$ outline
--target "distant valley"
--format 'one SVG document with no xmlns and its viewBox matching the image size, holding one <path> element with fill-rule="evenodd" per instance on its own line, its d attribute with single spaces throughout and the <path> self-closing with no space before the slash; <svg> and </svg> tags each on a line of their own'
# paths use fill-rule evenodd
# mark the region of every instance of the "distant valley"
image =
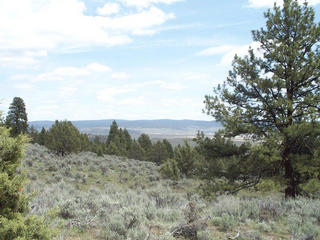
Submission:
<svg viewBox="0 0 320 240">
<path fill-rule="evenodd" d="M 164 138 L 169 139 L 180 139 L 193 138 L 198 131 L 202 131 L 207 135 L 211 136 L 218 130 L 222 128 L 221 124 L 220 124 L 215 121 L 185 120 L 172 120 L 168 119 L 152 120 L 123 120 L 115 119 L 119 127 L 126 128 L 133 137 L 136 138 L 143 133 L 147 134 L 153 139 L 160 139 Z M 88 120 L 72 121 L 73 125 L 77 127 L 81 132 L 94 135 L 107 135 L 109 131 L 109 128 L 113 120 L 114 119 L 108 119 L 104 120 Z M 33 126 L 39 131 L 41 131 L 42 127 L 49 129 L 54 122 L 55 121 L 31 121 L 28 125 Z"/>
</svg>

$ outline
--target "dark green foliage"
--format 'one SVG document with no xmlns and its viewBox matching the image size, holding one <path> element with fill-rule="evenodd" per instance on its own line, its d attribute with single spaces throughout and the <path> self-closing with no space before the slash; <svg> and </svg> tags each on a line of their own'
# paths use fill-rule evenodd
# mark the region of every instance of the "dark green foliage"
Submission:
<svg viewBox="0 0 320 240">
<path fill-rule="evenodd" d="M 129 152 L 131 148 L 132 140 L 131 136 L 128 131 L 129 130 L 125 129 L 123 131 L 123 135 L 124 141 L 125 151 L 128 153 Z"/>
<path fill-rule="evenodd" d="M 48 140 L 48 134 L 45 128 L 42 128 L 41 132 L 38 135 L 36 141 L 38 143 L 41 145 L 46 145 L 46 144 Z"/>
<path fill-rule="evenodd" d="M 159 165 L 160 165 L 166 161 L 168 159 L 169 155 L 167 151 L 167 148 L 165 144 L 161 141 L 157 141 L 153 146 L 151 151 L 150 154 L 150 161 L 157 163 Z"/>
<path fill-rule="evenodd" d="M 102 146 L 98 146 L 94 152 L 99 156 L 101 157 L 101 155 L 102 157 L 104 152 Z"/>
<path fill-rule="evenodd" d="M 110 142 L 108 145 L 106 150 L 107 154 L 112 155 L 120 156 L 121 154 L 121 153 L 117 146 L 114 142 Z"/>
<path fill-rule="evenodd" d="M 199 155 L 200 144 L 200 140 L 197 148 L 192 148 L 186 140 L 184 145 L 179 145 L 175 148 L 173 153 L 173 157 L 163 161 L 165 162 L 161 166 L 161 173 L 165 176 L 176 180 L 182 176 L 187 177 L 193 177 L 198 174 L 203 176 L 204 172 L 203 173 L 205 167 L 204 162 L 204 157 L 205 153 L 202 151 Z M 164 140 L 162 143 L 164 146 L 166 145 Z M 198 173 L 198 169 L 202 173 L 200 174 Z"/>
<path fill-rule="evenodd" d="M 106 146 L 106 153 L 109 154 L 114 155 L 127 157 L 129 154 L 132 142 L 132 139 L 129 133 L 126 129 L 119 128 L 115 120 L 112 124 L 110 127 L 109 135 L 108 136 Z"/>
<path fill-rule="evenodd" d="M 43 128 L 39 135 L 38 140 L 40 144 L 44 143 L 45 146 L 54 151 L 59 155 L 63 156 L 72 152 L 76 153 L 80 151 L 86 151 L 90 149 L 90 143 L 88 138 L 86 134 L 81 134 L 77 128 L 73 126 L 70 121 L 56 121 L 54 125 L 47 131 Z"/>
<path fill-rule="evenodd" d="M 160 168 L 160 172 L 163 176 L 174 180 L 178 180 L 181 176 L 181 173 L 179 168 L 178 165 L 177 161 L 174 159 L 170 159 L 170 158 L 162 164 Z"/>
<path fill-rule="evenodd" d="M 27 198 L 23 191 L 24 176 L 16 174 L 16 169 L 20 164 L 23 151 L 23 145 L 26 139 L 22 135 L 18 135 L 15 139 L 9 136 L 9 132 L 5 127 L 0 127 L 0 240 L 11 240 L 15 239 L 28 240 L 47 240 L 52 239 L 52 234 L 51 232 L 44 223 L 42 219 L 32 216 L 26 216 L 28 203 Z"/>
<path fill-rule="evenodd" d="M 163 141 L 163 143 L 166 147 L 166 148 L 168 155 L 169 158 L 173 158 L 174 156 L 174 152 L 172 144 L 166 139 L 163 139 L 162 143 Z"/>
<path fill-rule="evenodd" d="M 107 145 L 111 143 L 112 142 L 116 142 L 119 140 L 115 138 L 118 136 L 119 136 L 118 127 L 117 123 L 115 122 L 117 121 L 113 121 L 111 126 L 110 127 L 110 128 L 107 140 Z"/>
<path fill-rule="evenodd" d="M 145 152 L 144 150 L 136 140 L 135 139 L 132 143 L 130 148 L 128 157 L 132 159 L 143 160 L 145 157 Z"/>
<path fill-rule="evenodd" d="M 174 158 L 174 153 L 173 148 L 171 144 L 168 140 L 165 139 L 161 141 L 157 141 L 155 144 L 152 144 L 149 138 L 147 134 L 143 134 L 139 137 L 141 137 L 140 141 L 144 144 L 145 148 L 150 150 L 146 151 L 145 149 L 146 153 L 145 158 L 147 161 L 151 161 L 157 163 L 159 166 L 170 158 Z M 150 146 L 150 142 L 151 144 L 151 149 Z"/>
<path fill-rule="evenodd" d="M 143 148 L 146 153 L 149 153 L 151 151 L 152 147 L 152 143 L 149 136 L 146 134 L 141 134 L 138 139 L 138 142 L 142 148 Z"/>
<path fill-rule="evenodd" d="M 233 68 L 230 72 L 226 82 L 214 90 L 215 96 L 206 96 L 205 101 L 207 113 L 223 124 L 225 128 L 225 136 L 234 136 L 243 134 L 260 141 L 262 154 L 267 155 L 269 160 L 264 167 L 260 168 L 260 163 L 251 158 L 254 161 L 246 165 L 255 166 L 256 171 L 251 173 L 258 178 L 277 169 L 278 175 L 286 186 L 285 193 L 286 197 L 294 197 L 302 192 L 302 185 L 312 179 L 319 179 L 319 168 L 318 145 L 313 144 L 320 137 L 319 124 L 320 94 L 320 25 L 314 22 L 314 10 L 305 4 L 301 6 L 296 0 L 284 0 L 283 9 L 277 6 L 265 13 L 266 21 L 266 28 L 252 32 L 254 41 L 259 43 L 261 56 L 256 55 L 254 49 L 249 49 L 248 55 L 243 58 L 235 56 L 233 63 Z M 236 175 L 234 180 L 242 181 L 243 175 Z M 261 153 L 254 151 L 254 154 L 260 157 Z"/>
<path fill-rule="evenodd" d="M 201 153 L 204 158 L 201 162 L 201 171 L 198 173 L 203 179 L 208 181 L 206 187 L 214 191 L 234 193 L 244 188 L 252 187 L 259 183 L 260 179 L 263 177 L 273 177 L 277 175 L 277 170 L 270 165 L 273 161 L 278 162 L 279 158 L 276 152 L 272 152 L 275 146 L 269 146 L 270 143 L 262 145 L 256 145 L 252 147 L 248 144 L 243 144 L 239 146 L 235 145 L 232 141 L 223 137 L 220 133 L 216 133 L 214 137 L 212 138 L 205 137 L 203 133 L 198 133 L 196 140 L 197 144 L 196 148 L 197 152 Z M 256 173 L 264 173 L 259 175 Z"/>
<path fill-rule="evenodd" d="M 103 153 L 107 152 L 106 151 L 106 146 L 104 142 L 101 142 L 99 137 L 97 136 L 95 136 L 95 137 L 92 144 L 91 145 L 91 151 L 97 153 L 98 156 L 103 156 Z"/>
<path fill-rule="evenodd" d="M 186 140 L 184 146 L 179 145 L 175 148 L 174 153 L 174 158 L 181 173 L 187 177 L 191 177 L 195 174 L 196 168 L 200 162 L 202 158 L 200 154 L 193 148 L 189 145 L 187 141 Z"/>
<path fill-rule="evenodd" d="M 87 134 L 81 134 L 79 131 L 80 135 L 80 151 L 90 151 L 91 149 L 91 143 L 89 139 Z"/>
<path fill-rule="evenodd" d="M 28 129 L 28 121 L 25 104 L 23 99 L 19 97 L 15 97 L 10 105 L 8 115 L 7 115 L 5 123 L 7 127 L 11 129 L 10 131 L 12 136 L 16 136 L 22 133 L 22 134 L 26 134 Z"/>
<path fill-rule="evenodd" d="M 28 130 L 28 133 L 31 139 L 30 142 L 32 143 L 36 143 L 37 141 L 38 135 L 39 135 L 38 131 L 33 127 L 35 126 L 31 126 Z"/>
<path fill-rule="evenodd" d="M 133 140 L 129 133 L 126 129 L 119 128 L 115 120 L 110 127 L 110 129 L 106 144 L 106 154 L 121 156 L 139 160 L 150 161 L 157 163 L 159 165 L 166 161 L 169 157 L 174 158 L 174 153 L 173 148 L 170 142 L 166 140 L 156 142 L 155 144 L 152 144 L 150 137 L 146 134 L 142 134 L 137 140 Z"/>
</svg>

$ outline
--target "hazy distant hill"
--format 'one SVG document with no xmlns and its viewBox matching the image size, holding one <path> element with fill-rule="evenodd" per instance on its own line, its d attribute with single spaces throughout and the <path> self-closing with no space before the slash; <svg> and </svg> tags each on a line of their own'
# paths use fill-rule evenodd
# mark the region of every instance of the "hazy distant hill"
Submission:
<svg viewBox="0 0 320 240">
<path fill-rule="evenodd" d="M 211 135 L 219 129 L 221 128 L 221 125 L 215 121 L 186 120 L 172 120 L 168 119 L 154 120 L 119 120 L 115 119 L 119 127 L 128 129 L 128 130 L 133 137 L 136 137 L 142 133 L 147 133 L 153 138 L 185 138 L 192 137 L 196 134 L 198 130 L 205 132 L 207 135 Z M 92 134 L 101 135 L 106 135 L 113 120 L 114 119 L 109 119 L 105 120 L 91 120 L 71 121 L 81 132 Z M 46 129 L 50 128 L 54 121 L 32 121 L 28 123 L 34 126 L 37 130 L 41 130 L 42 127 L 45 127 Z"/>
</svg>

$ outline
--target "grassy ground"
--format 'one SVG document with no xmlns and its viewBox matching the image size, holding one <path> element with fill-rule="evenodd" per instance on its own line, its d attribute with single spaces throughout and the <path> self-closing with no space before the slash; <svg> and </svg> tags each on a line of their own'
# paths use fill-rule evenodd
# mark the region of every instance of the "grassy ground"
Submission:
<svg viewBox="0 0 320 240">
<path fill-rule="evenodd" d="M 237 196 L 217 196 L 214 200 L 208 201 L 200 197 L 197 192 L 200 182 L 195 180 L 185 179 L 178 181 L 162 179 L 155 164 L 112 156 L 97 157 L 94 153 L 85 153 L 75 154 L 64 157 L 58 157 L 42 146 L 36 145 L 28 145 L 21 169 L 29 180 L 25 190 L 29 193 L 35 193 L 30 206 L 31 213 L 44 216 L 51 225 L 58 230 L 57 240 L 72 240 L 97 239 L 114 240 L 129 239 L 133 240 L 196 239 L 200 240 L 221 239 L 320 239 L 320 199 L 300 199 L 285 201 L 280 195 L 276 194 L 260 197 L 244 194 Z"/>
</svg>

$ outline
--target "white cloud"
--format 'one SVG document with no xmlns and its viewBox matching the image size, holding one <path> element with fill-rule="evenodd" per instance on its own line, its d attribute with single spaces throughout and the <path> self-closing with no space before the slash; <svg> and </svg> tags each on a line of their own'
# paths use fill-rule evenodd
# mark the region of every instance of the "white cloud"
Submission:
<svg viewBox="0 0 320 240">
<path fill-rule="evenodd" d="M 27 51 L 24 53 L 26 56 L 33 57 L 42 57 L 47 56 L 47 51 L 43 50 L 38 50 L 36 51 Z"/>
<path fill-rule="evenodd" d="M 243 46 L 238 46 L 225 53 L 220 62 L 220 65 L 227 66 L 231 65 L 235 55 L 242 57 L 248 54 L 248 51 L 250 47 L 254 50 L 257 56 L 261 56 L 263 54 L 258 50 L 260 46 L 261 45 L 257 42 L 252 42 L 251 44 L 241 45 Z"/>
<path fill-rule="evenodd" d="M 206 81 L 210 79 L 211 79 L 211 75 L 207 74 L 208 73 L 194 72 L 187 72 L 183 74 L 183 80 L 190 81 L 195 81 L 193 80 L 200 81 Z"/>
<path fill-rule="evenodd" d="M 127 73 L 121 72 L 117 73 L 114 73 L 111 75 L 112 79 L 122 80 L 130 78 L 130 77 Z"/>
<path fill-rule="evenodd" d="M 118 0 L 122 3 L 128 6 L 133 6 L 139 8 L 145 8 L 150 6 L 154 4 L 161 4 L 159 3 L 166 4 L 171 4 L 177 2 L 182 1 L 184 0 Z"/>
<path fill-rule="evenodd" d="M 173 13 L 168 13 L 168 14 L 164 12 L 160 9 L 156 7 L 150 7 L 149 9 L 141 11 L 137 13 L 132 14 L 114 18 L 101 19 L 101 24 L 104 28 L 108 29 L 119 30 L 125 31 L 135 35 L 148 35 L 151 33 L 153 34 L 157 31 L 151 28 L 155 26 L 158 26 L 175 17 Z"/>
<path fill-rule="evenodd" d="M 118 13 L 120 11 L 120 7 L 119 4 L 115 3 L 107 3 L 102 7 L 97 9 L 97 13 L 102 16 L 106 16 Z"/>
<path fill-rule="evenodd" d="M 13 66 L 17 68 L 21 68 L 32 67 L 38 64 L 39 61 L 36 59 L 32 57 L 20 56 L 4 56 L 0 57 L 0 66 L 8 67 L 12 67 Z"/>
<path fill-rule="evenodd" d="M 23 90 L 23 91 L 30 90 L 34 88 L 34 85 L 27 83 L 17 83 L 19 84 L 15 84 L 14 86 L 16 89 Z"/>
<path fill-rule="evenodd" d="M 121 105 L 125 105 L 129 106 L 132 105 L 136 106 L 141 105 L 145 105 L 147 103 L 144 97 L 142 96 L 138 96 L 140 97 L 130 98 L 126 98 L 118 102 L 120 103 L 117 104 Z"/>
<path fill-rule="evenodd" d="M 0 51 L 0 66 L 10 67 L 19 68 L 31 68 L 29 67 L 35 68 L 38 66 L 39 60 L 42 56 L 43 57 L 47 56 L 47 51 L 43 50 L 28 50 L 24 51 L 16 50 L 11 51 L 6 49 L 4 49 Z M 0 48 L 1 50 L 1 45 Z"/>
<path fill-rule="evenodd" d="M 249 7 L 259 8 L 260 7 L 272 7 L 274 4 L 275 3 L 279 6 L 283 5 L 283 0 L 249 0 Z M 320 3 L 320 0 L 308 0 L 308 3 L 311 5 L 315 5 Z M 301 4 L 305 2 L 305 0 L 300 0 L 297 2 L 301 3 Z"/>
<path fill-rule="evenodd" d="M 64 86 L 60 88 L 59 91 L 59 97 L 64 98 L 70 97 L 74 95 L 77 92 L 78 88 L 71 86 Z"/>
<path fill-rule="evenodd" d="M 196 55 L 201 56 L 210 56 L 214 55 L 223 54 L 230 51 L 236 48 L 236 46 L 232 45 L 220 45 L 222 46 L 217 46 L 205 49 L 197 53 Z"/>
<path fill-rule="evenodd" d="M 103 102 L 111 102 L 117 104 L 124 105 L 132 100 L 132 102 L 134 102 L 140 105 L 144 102 L 144 100 L 141 95 L 141 92 L 145 93 L 147 90 L 144 88 L 149 87 L 153 87 L 171 90 L 179 91 L 186 88 L 186 86 L 182 84 L 178 83 L 173 83 L 162 81 L 145 81 L 147 82 L 134 83 L 132 84 L 122 85 L 115 87 L 108 87 L 103 89 L 96 92 L 96 95 L 97 99 Z M 132 93 L 138 95 L 137 97 L 130 97 L 126 99 L 123 99 L 123 95 L 124 96 L 129 93 Z"/>
<path fill-rule="evenodd" d="M 180 99 L 176 98 L 172 98 L 174 99 L 162 99 L 161 102 L 164 106 L 171 106 L 173 105 L 178 106 L 182 107 L 180 106 L 185 106 L 190 104 L 191 102 L 192 104 L 192 100 L 187 98 Z"/>
<path fill-rule="evenodd" d="M 173 13 L 167 13 L 156 7 L 149 4 L 161 2 L 169 3 L 174 1 L 164 0 L 143 1 L 143 6 L 150 6 L 142 10 L 137 9 L 131 10 L 124 15 L 109 16 L 108 14 L 119 12 L 119 6 L 115 3 L 108 3 L 101 8 L 96 9 L 101 16 L 90 16 L 85 14 L 86 8 L 85 3 L 79 0 L 11 0 L 9 1 L 1 1 L 0 16 L 0 58 L 0 65 L 5 65 L 17 63 L 28 66 L 36 64 L 39 58 L 45 57 L 49 53 L 56 50 L 67 49 L 79 49 L 87 47 L 101 46 L 106 47 L 130 43 L 132 40 L 132 35 L 144 35 L 153 34 L 161 30 L 154 28 L 175 17 Z M 3 55 L 3 51 L 8 51 L 11 53 Z"/>
<path fill-rule="evenodd" d="M 159 85 L 159 87 L 164 89 L 173 90 L 179 91 L 184 89 L 187 88 L 185 84 L 183 84 L 176 82 L 172 82 L 158 81 L 153 82 L 158 85 Z"/>
<path fill-rule="evenodd" d="M 64 80 L 68 77 L 72 78 L 77 77 L 89 76 L 95 73 L 105 73 L 113 71 L 110 67 L 102 64 L 96 63 L 92 63 L 82 67 L 69 67 L 71 66 L 57 68 L 50 72 L 41 74 L 38 76 L 33 80 L 34 82 L 49 81 L 60 81 Z"/>
<path fill-rule="evenodd" d="M 110 72 L 113 70 L 110 67 L 102 64 L 96 63 L 92 63 L 90 64 L 85 67 L 88 71 L 93 72 Z"/>
<path fill-rule="evenodd" d="M 105 102 L 113 102 L 115 101 L 115 97 L 119 95 L 123 95 L 123 94 L 135 91 L 134 89 L 125 87 L 110 87 L 101 90 L 97 92 L 97 98 L 102 101 Z"/>
<path fill-rule="evenodd" d="M 225 66 L 230 66 L 233 60 L 235 55 L 242 56 L 247 55 L 250 47 L 256 52 L 257 56 L 262 56 L 262 54 L 260 50 L 259 51 L 259 46 L 260 46 L 258 42 L 252 42 L 251 44 L 241 45 L 238 46 L 234 45 L 223 45 L 205 49 L 197 53 L 196 54 L 196 55 L 203 56 L 211 56 L 222 55 L 221 59 L 220 60 L 220 65 Z"/>
</svg>

